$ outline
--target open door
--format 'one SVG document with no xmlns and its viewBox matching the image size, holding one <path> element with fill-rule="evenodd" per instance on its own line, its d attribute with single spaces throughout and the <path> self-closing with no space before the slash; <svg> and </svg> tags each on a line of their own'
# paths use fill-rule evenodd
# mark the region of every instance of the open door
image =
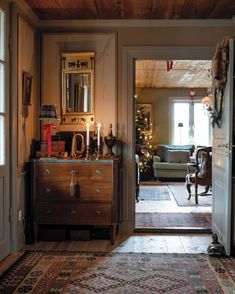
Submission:
<svg viewBox="0 0 235 294">
<path fill-rule="evenodd" d="M 222 101 L 223 106 L 222 109 L 222 119 L 218 121 L 219 127 L 216 122 L 213 129 L 213 167 L 212 178 L 213 200 L 213 208 L 212 227 L 213 233 L 217 234 L 219 240 L 224 247 L 227 255 L 230 255 L 231 239 L 231 223 L 232 195 L 231 191 L 232 185 L 232 139 L 233 117 L 233 80 L 234 48 L 234 41 L 231 37 L 229 40 L 229 46 L 227 80 L 224 91 L 224 97 Z M 219 112 L 221 98 L 220 92 L 217 96 L 217 107 Z M 213 81 L 214 85 L 217 82 Z"/>
</svg>

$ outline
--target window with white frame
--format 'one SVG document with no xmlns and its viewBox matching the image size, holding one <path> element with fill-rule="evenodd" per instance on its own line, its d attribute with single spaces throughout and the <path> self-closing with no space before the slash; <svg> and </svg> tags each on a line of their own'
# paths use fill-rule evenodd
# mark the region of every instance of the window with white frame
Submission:
<svg viewBox="0 0 235 294">
<path fill-rule="evenodd" d="M 5 103 L 6 105 L 6 54 L 5 45 L 6 33 L 5 18 L 5 14 L 0 8 L 0 165 L 4 165 L 5 163 L 5 140 L 6 132 L 5 128 L 6 114 Z"/>
<path fill-rule="evenodd" d="M 211 145 L 211 128 L 210 119 L 207 114 L 203 109 L 203 105 L 200 100 L 193 100 L 195 101 L 187 100 L 172 100 L 172 144 L 177 145 L 189 144 L 193 144 L 196 146 L 206 146 Z"/>
</svg>

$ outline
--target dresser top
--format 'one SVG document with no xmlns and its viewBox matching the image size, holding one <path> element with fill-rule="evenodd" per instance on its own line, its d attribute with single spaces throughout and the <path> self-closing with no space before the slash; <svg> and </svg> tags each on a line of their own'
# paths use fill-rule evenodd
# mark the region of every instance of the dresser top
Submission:
<svg viewBox="0 0 235 294">
<path fill-rule="evenodd" d="M 31 162 L 38 163 L 90 163 L 101 164 L 106 163 L 119 162 L 120 159 L 117 157 L 113 158 L 108 158 L 96 160 L 94 159 L 87 160 L 83 159 L 66 159 L 48 158 L 44 158 L 32 159 Z"/>
</svg>

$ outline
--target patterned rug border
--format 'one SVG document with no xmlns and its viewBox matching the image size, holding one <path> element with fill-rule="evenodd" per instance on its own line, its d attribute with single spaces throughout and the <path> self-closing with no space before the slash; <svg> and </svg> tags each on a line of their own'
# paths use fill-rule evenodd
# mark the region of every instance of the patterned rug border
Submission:
<svg viewBox="0 0 235 294">
<path fill-rule="evenodd" d="M 25 258 L 26 253 L 29 252 L 34 251 L 32 250 L 25 250 L 27 251 L 23 252 L 22 253 L 10 266 L 1 273 L 0 274 L 0 283 L 1 281 L 4 277 L 6 275 L 16 266 L 21 262 L 22 262 L 22 259 Z"/>
<path fill-rule="evenodd" d="M 26 250 L 5 272 L 0 275 L 0 282 L 4 282 L 4 281 L 12 270 L 14 271 L 14 267 L 24 262 L 26 258 L 30 258 L 31 254 L 39 253 L 44 254 L 38 259 L 37 263 L 47 255 L 66 255 L 70 256 L 74 254 L 78 254 L 83 255 L 88 257 L 91 256 L 91 261 L 93 261 L 92 257 L 111 257 L 120 256 L 139 257 L 143 256 L 143 259 L 150 257 L 169 259 L 174 258 L 179 259 L 183 258 L 185 259 L 189 259 L 193 258 L 196 263 L 202 262 L 203 259 L 207 264 L 217 279 L 217 281 L 225 292 L 217 292 L 220 293 L 234 293 L 235 289 L 235 280 L 233 268 L 234 268 L 235 261 L 234 257 L 228 257 L 224 256 L 220 258 L 208 256 L 206 253 L 166 253 L 132 252 L 109 252 L 100 251 L 96 252 L 92 251 L 82 251 L 60 250 L 42 250 L 37 249 L 33 250 Z M 28 274 L 32 268 L 29 268 L 26 277 Z M 24 280 L 25 276 L 19 283 L 20 284 Z M 14 293 L 12 292 L 5 292 L 8 293 Z"/>
</svg>

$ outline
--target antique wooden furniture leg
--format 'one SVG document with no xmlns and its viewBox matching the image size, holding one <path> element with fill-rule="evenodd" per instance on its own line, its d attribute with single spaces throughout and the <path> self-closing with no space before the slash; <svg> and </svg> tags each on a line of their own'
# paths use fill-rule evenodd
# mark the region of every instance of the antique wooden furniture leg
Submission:
<svg viewBox="0 0 235 294">
<path fill-rule="evenodd" d="M 207 187 L 206 185 L 205 192 L 203 193 L 207 194 L 210 188 L 210 185 L 208 185 Z"/>
<path fill-rule="evenodd" d="M 198 204 L 198 185 L 195 181 L 195 203 Z"/>
<path fill-rule="evenodd" d="M 139 202 L 139 186 L 136 186 L 136 202 Z"/>
<path fill-rule="evenodd" d="M 186 185 L 187 190 L 189 194 L 188 201 L 191 197 L 191 185 L 192 184 L 188 183 Z"/>
</svg>

